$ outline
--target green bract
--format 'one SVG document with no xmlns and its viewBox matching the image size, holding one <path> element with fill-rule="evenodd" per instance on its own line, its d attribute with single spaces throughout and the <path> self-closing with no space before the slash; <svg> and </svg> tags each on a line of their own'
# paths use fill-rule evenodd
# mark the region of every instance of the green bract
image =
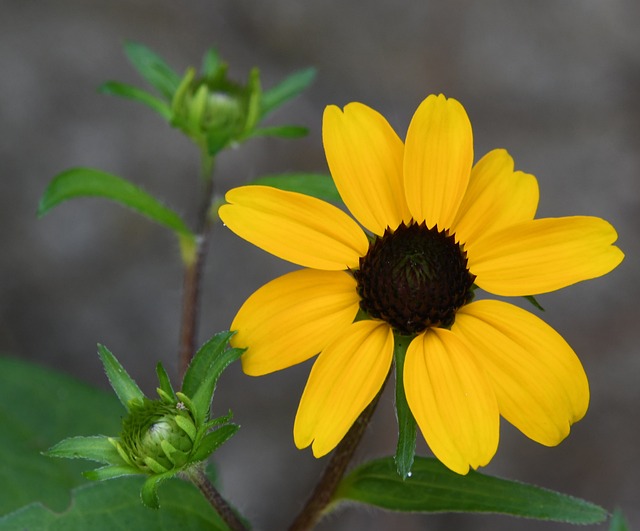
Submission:
<svg viewBox="0 0 640 531">
<path fill-rule="evenodd" d="M 142 402 L 134 402 L 130 407 L 129 413 L 123 420 L 122 431 L 120 439 L 110 439 L 124 460 L 146 473 L 163 473 L 183 466 L 188 463 L 190 455 L 193 449 L 197 430 L 190 412 L 181 402 L 174 404 L 167 404 L 160 401 L 153 401 L 145 398 Z"/>
<path fill-rule="evenodd" d="M 103 463 L 103 467 L 84 473 L 88 479 L 105 480 L 127 475 L 144 474 L 149 476 L 142 489 L 142 501 L 149 507 L 158 508 L 157 487 L 161 481 L 181 473 L 188 476 L 193 469 L 200 466 L 218 447 L 235 434 L 239 426 L 230 422 L 232 415 L 209 419 L 210 406 L 216 383 L 223 370 L 232 362 L 239 358 L 244 350 L 226 348 L 232 332 L 221 332 L 204 344 L 194 357 L 184 377 L 182 392 L 174 392 L 165 369 L 158 363 L 157 370 L 159 382 L 157 401 L 147 398 L 109 350 L 99 344 L 99 354 L 112 387 L 128 412 L 122 421 L 122 429 L 119 437 L 96 436 L 67 438 L 49 449 L 47 455 L 58 457 L 87 459 Z"/>
<path fill-rule="evenodd" d="M 273 111 L 297 95 L 309 85 L 315 76 L 315 70 L 310 68 L 296 72 L 271 89 L 262 92 L 258 68 L 252 68 L 245 85 L 230 79 L 227 74 L 228 67 L 213 48 L 206 53 L 199 73 L 192 67 L 181 77 L 155 53 L 141 44 L 129 42 L 125 45 L 125 53 L 136 70 L 155 90 L 159 95 L 152 94 L 136 87 L 113 81 L 105 83 L 101 88 L 102 92 L 138 101 L 154 110 L 173 126 L 181 130 L 196 143 L 207 157 L 213 157 L 224 148 L 255 136 L 299 137 L 305 135 L 307 131 L 304 127 L 288 125 L 259 128 L 260 122 Z"/>
</svg>

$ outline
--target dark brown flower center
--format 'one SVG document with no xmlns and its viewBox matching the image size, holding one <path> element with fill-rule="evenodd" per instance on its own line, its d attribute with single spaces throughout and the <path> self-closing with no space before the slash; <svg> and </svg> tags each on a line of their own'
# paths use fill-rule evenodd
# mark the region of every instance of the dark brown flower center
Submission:
<svg viewBox="0 0 640 531">
<path fill-rule="evenodd" d="M 447 231 L 439 231 L 436 227 L 428 229 L 424 223 L 418 224 L 412 222 L 408 226 L 403 223 L 394 231 L 387 229 L 383 235 L 373 240 L 366 255 L 360 259 L 360 269 L 354 272 L 358 293 L 361 298 L 360 307 L 372 317 L 386 321 L 399 333 L 409 335 L 417 334 L 429 327 L 449 327 L 454 321 L 456 311 L 474 297 L 471 289 L 475 278 L 468 270 L 466 253 Z"/>
</svg>

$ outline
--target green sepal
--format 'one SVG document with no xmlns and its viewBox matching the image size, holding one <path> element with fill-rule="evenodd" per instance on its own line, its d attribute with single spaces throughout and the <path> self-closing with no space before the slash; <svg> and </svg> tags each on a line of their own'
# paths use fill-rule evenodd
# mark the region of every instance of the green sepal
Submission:
<svg viewBox="0 0 640 531">
<path fill-rule="evenodd" d="M 103 94 L 112 95 L 136 101 L 150 108 L 162 116 L 166 121 L 170 121 L 172 113 L 170 105 L 145 91 L 136 87 L 119 82 L 113 81 L 109 81 L 100 86 L 98 90 Z"/>
<path fill-rule="evenodd" d="M 396 464 L 397 473 L 403 480 L 410 476 L 415 455 L 417 432 L 417 424 L 407 402 L 404 387 L 403 373 L 406 350 L 413 338 L 395 334 L 394 339 L 395 346 L 394 349 L 395 371 L 396 382 L 395 393 L 395 399 L 396 413 L 398 425 L 398 438 L 396 452 L 394 459 Z"/>
<path fill-rule="evenodd" d="M 214 157 L 228 145 L 231 140 L 232 136 L 232 132 L 225 130 L 211 130 L 207 132 L 206 140 L 207 152 L 208 156 Z"/>
<path fill-rule="evenodd" d="M 134 467 L 125 465 L 109 465 L 100 468 L 83 472 L 84 477 L 92 481 L 99 481 L 108 480 L 130 475 L 140 475 L 140 470 Z"/>
<path fill-rule="evenodd" d="M 187 409 L 193 414 L 195 410 L 195 406 L 191 400 L 188 396 L 181 392 L 176 392 L 176 396 L 180 402 L 182 402 Z"/>
<path fill-rule="evenodd" d="M 263 137 L 275 137 L 295 139 L 296 138 L 301 138 L 307 136 L 309 131 L 308 128 L 302 126 L 288 125 L 284 125 L 280 126 L 276 126 L 254 129 L 246 138 Z"/>
<path fill-rule="evenodd" d="M 171 100 L 181 81 L 180 77 L 162 58 L 145 46 L 135 42 L 129 41 L 124 44 L 124 51 L 132 65 L 145 80 L 169 101 Z"/>
<path fill-rule="evenodd" d="M 122 459 L 127 465 L 134 466 L 134 464 L 130 456 L 128 456 L 121 443 L 119 438 L 113 437 L 109 437 L 108 440 L 112 444 L 119 454 Z"/>
<path fill-rule="evenodd" d="M 171 398 L 171 403 L 176 403 L 177 401 L 175 396 L 175 392 L 169 378 L 168 374 L 162 364 L 158 363 L 156 366 L 156 372 L 160 386 L 160 390 L 162 390 L 167 397 Z M 158 394 L 162 397 L 159 392 Z"/>
<path fill-rule="evenodd" d="M 171 462 L 175 468 L 182 468 L 189 460 L 189 453 L 186 453 L 176 448 L 167 440 L 163 440 L 160 444 L 164 454 Z"/>
<path fill-rule="evenodd" d="M 169 472 L 162 473 L 148 478 L 143 485 L 140 493 L 143 504 L 149 508 L 156 509 L 160 507 L 157 491 L 160 483 L 176 474 L 173 470 Z"/>
<path fill-rule="evenodd" d="M 529 302 L 536 308 L 541 311 L 545 311 L 544 309 L 534 296 L 530 295 L 526 296 L 522 297 L 527 300 Z"/>
<path fill-rule="evenodd" d="M 191 441 L 195 440 L 197 432 L 196 426 L 194 424 L 189 418 L 177 415 L 174 418 L 174 420 L 179 427 L 187 434 Z"/>
<path fill-rule="evenodd" d="M 399 477 L 393 459 L 389 457 L 372 461 L 357 468 L 342 480 L 333 498 L 334 505 L 343 501 L 358 502 L 390 510 L 406 512 L 456 512 L 497 513 L 536 519 L 577 524 L 594 524 L 604 521 L 608 515 L 606 510 L 592 503 L 570 496 L 535 486 L 485 475 L 472 470 L 465 476 L 455 473 L 433 458 L 416 457 L 410 478 L 403 480 Z"/>
<path fill-rule="evenodd" d="M 248 82 L 245 90 L 248 92 L 249 96 L 247 104 L 247 107 L 244 131 L 245 136 L 251 133 L 261 118 L 261 108 L 262 94 L 259 69 L 254 67 L 250 72 Z"/>
<path fill-rule="evenodd" d="M 63 202 L 73 198 L 84 197 L 99 197 L 109 199 L 128 207 L 150 219 L 172 230 L 179 238 L 191 240 L 195 240 L 195 236 L 176 212 L 168 208 L 155 198 L 130 182 L 120 177 L 94 169 L 81 167 L 67 170 L 57 175 L 49 184 L 40 201 L 37 214 L 41 218 L 54 207 Z"/>
<path fill-rule="evenodd" d="M 313 173 L 288 173 L 286 174 L 280 174 L 263 176 L 247 183 L 250 185 L 258 185 L 271 186 L 282 190 L 300 193 L 333 203 L 341 204 L 342 200 L 333 180 L 329 175 Z"/>
<path fill-rule="evenodd" d="M 239 426 L 235 424 L 227 424 L 205 435 L 201 440 L 191 458 L 193 462 L 203 461 L 206 459 L 224 443 L 232 437 L 238 431 Z"/>
<path fill-rule="evenodd" d="M 111 352 L 107 348 L 98 343 L 98 353 L 105 369 L 109 381 L 116 394 L 128 412 L 133 401 L 141 401 L 145 398 L 144 394 Z"/>
<path fill-rule="evenodd" d="M 148 456 L 143 458 L 144 463 L 149 467 L 153 473 L 157 475 L 167 473 L 169 470 L 152 457 Z"/>
<path fill-rule="evenodd" d="M 315 68 L 308 68 L 293 73 L 286 78 L 274 87 L 262 93 L 260 115 L 262 119 L 288 101 L 296 97 L 312 83 L 315 78 L 316 72 Z"/>
<path fill-rule="evenodd" d="M 610 521 L 608 531 L 630 531 L 629 525 L 620 509 L 616 508 L 614 511 Z"/>
<path fill-rule="evenodd" d="M 200 348 L 193 358 L 184 376 L 181 392 L 190 398 L 193 405 L 192 413 L 197 425 L 201 425 L 208 418 L 211 402 L 217 381 L 225 368 L 240 357 L 244 350 L 233 348 L 227 349 L 227 345 L 234 332 L 224 331 L 215 335 Z"/>
<path fill-rule="evenodd" d="M 202 61 L 201 72 L 204 78 L 209 78 L 215 76 L 215 75 L 223 65 L 222 59 L 219 54 L 215 48 L 210 48 L 205 54 Z"/>
<path fill-rule="evenodd" d="M 162 388 L 156 388 L 156 391 L 158 395 L 162 402 L 163 402 L 170 405 L 175 405 L 178 401 L 173 397 L 165 392 Z"/>
<path fill-rule="evenodd" d="M 45 456 L 73 459 L 85 459 L 102 463 L 116 465 L 122 465 L 126 464 L 114 445 L 110 441 L 108 436 L 78 436 L 65 439 L 56 444 L 43 453 Z"/>
</svg>

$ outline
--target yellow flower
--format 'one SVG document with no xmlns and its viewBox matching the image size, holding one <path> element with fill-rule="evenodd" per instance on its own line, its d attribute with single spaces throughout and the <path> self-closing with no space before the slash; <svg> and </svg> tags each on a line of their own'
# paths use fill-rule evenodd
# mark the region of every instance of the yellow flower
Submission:
<svg viewBox="0 0 640 531">
<path fill-rule="evenodd" d="M 504 149 L 492 150 L 473 166 L 472 128 L 464 108 L 454 99 L 431 95 L 423 101 L 412 118 L 404 145 L 383 116 L 361 103 L 327 107 L 323 119 L 323 142 L 330 170 L 341 197 L 356 221 L 336 207 L 312 197 L 262 186 L 246 186 L 230 190 L 219 213 L 226 226 L 244 239 L 281 258 L 305 267 L 269 282 L 247 299 L 232 323 L 234 346 L 249 348 L 242 358 L 243 370 L 250 375 L 264 375 L 305 361 L 318 353 L 299 405 L 294 427 L 294 442 L 300 449 L 311 445 L 316 458 L 332 451 L 380 389 L 393 363 L 394 334 L 413 337 L 407 349 L 403 377 L 408 404 L 432 452 L 449 468 L 462 474 L 488 463 L 498 447 L 500 415 L 532 439 L 544 445 L 556 445 L 568 435 L 571 424 L 584 417 L 590 399 L 587 378 L 575 353 L 559 334 L 533 314 L 508 303 L 492 300 L 472 301 L 475 286 L 498 296 L 538 295 L 608 273 L 622 261 L 623 253 L 612 244 L 618 237 L 613 227 L 603 219 L 583 216 L 534 219 L 539 197 L 536 177 L 514 170 L 513 160 Z"/>
</svg>

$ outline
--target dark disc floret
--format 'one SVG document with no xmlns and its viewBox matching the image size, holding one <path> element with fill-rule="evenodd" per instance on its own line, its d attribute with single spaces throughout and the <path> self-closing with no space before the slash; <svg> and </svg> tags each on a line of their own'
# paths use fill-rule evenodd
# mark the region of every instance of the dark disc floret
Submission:
<svg viewBox="0 0 640 531">
<path fill-rule="evenodd" d="M 463 249 L 447 231 L 438 230 L 437 225 L 429 230 L 424 223 L 418 224 L 413 222 L 408 225 L 402 224 L 395 230 L 387 229 L 383 235 L 372 240 L 366 255 L 360 258 L 360 269 L 354 272 L 358 293 L 361 298 L 360 307 L 372 317 L 386 321 L 399 333 L 409 335 L 417 334 L 429 327 L 450 327 L 454 321 L 456 311 L 473 298 L 472 287 L 475 277 L 468 269 L 466 253 Z"/>
</svg>

